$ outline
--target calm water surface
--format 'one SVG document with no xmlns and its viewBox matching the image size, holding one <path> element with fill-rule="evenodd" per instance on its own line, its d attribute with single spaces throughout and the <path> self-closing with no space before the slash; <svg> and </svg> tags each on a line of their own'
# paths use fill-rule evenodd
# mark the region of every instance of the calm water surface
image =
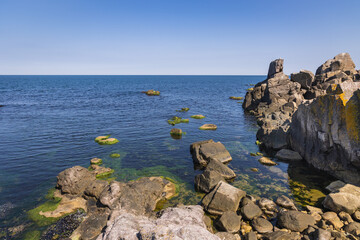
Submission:
<svg viewBox="0 0 360 240">
<path fill-rule="evenodd" d="M 253 84 L 263 80 L 266 76 L 0 76 L 0 104 L 5 106 L 0 108 L 0 227 L 13 226 L 29 221 L 25 212 L 43 202 L 47 191 L 55 185 L 57 173 L 77 164 L 88 168 L 90 159 L 94 157 L 102 158 L 105 166 L 116 169 L 113 176 L 122 181 L 132 180 L 142 176 L 159 175 L 172 177 L 181 183 L 181 194 L 170 202 L 197 203 L 201 197 L 193 191 L 193 179 L 196 174 L 188 148 L 192 142 L 209 139 L 222 142 L 231 153 L 233 160 L 229 165 L 238 175 L 233 184 L 257 196 L 275 197 L 281 194 L 292 196 L 298 192 L 299 184 L 301 191 L 315 189 L 322 192 L 325 176 L 313 170 L 305 170 L 300 166 L 293 166 L 290 177 L 296 180 L 296 188 L 288 176 L 288 164 L 279 162 L 279 165 L 273 167 L 263 166 L 256 160 L 260 157 L 249 156 L 251 152 L 258 152 L 255 135 L 257 130 L 256 120 L 251 116 L 245 115 L 240 103 L 235 100 L 229 100 L 229 96 L 245 96 L 246 91 Z M 187 118 L 195 114 L 202 114 L 207 117 L 201 120 L 191 119 L 188 124 L 183 123 L 176 126 L 187 133 L 181 140 L 172 139 L 169 134 L 172 127 L 166 121 L 174 115 Z M 102 147 L 93 141 L 96 136 L 110 134 L 120 140 L 118 144 Z M 215 131 L 202 131 L 197 128 L 205 123 L 215 123 L 219 128 Z M 150 97 L 140 92 L 149 89 L 155 89 L 161 92 L 160 96 Z M 189 107 L 191 111 L 184 113 L 175 112 L 183 107 Z M 121 153 L 121 158 L 109 158 L 110 153 Z M 257 168 L 259 172 L 253 172 L 250 168 Z"/>
</svg>

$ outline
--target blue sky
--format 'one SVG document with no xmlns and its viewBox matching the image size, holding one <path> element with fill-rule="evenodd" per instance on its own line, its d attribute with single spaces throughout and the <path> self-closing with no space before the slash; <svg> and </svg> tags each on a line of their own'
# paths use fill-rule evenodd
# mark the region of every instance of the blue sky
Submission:
<svg viewBox="0 0 360 240">
<path fill-rule="evenodd" d="M 285 72 L 290 73 L 305 69 L 313 71 L 326 60 L 341 52 L 349 52 L 358 68 L 360 68 L 360 20 L 359 15 L 360 1 L 356 0 L 297 1 L 287 0 L 270 1 L 210 0 L 107 0 L 100 1 L 84 0 L 0 0 L 0 74 L 210 74 L 266 74 L 269 62 L 280 57 L 285 59 Z"/>
</svg>

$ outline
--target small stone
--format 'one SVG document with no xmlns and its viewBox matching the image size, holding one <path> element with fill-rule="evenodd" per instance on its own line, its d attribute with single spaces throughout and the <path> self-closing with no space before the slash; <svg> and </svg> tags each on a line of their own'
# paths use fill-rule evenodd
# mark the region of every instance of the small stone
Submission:
<svg viewBox="0 0 360 240">
<path fill-rule="evenodd" d="M 111 156 L 109 157 L 114 158 L 119 158 L 121 155 L 118 153 L 113 153 L 109 155 Z"/>
<path fill-rule="evenodd" d="M 255 232 L 251 231 L 252 232 L 248 232 L 245 236 L 245 240 L 257 240 L 257 236 L 256 236 Z"/>
<path fill-rule="evenodd" d="M 360 223 L 356 222 L 353 222 L 349 224 L 344 227 L 345 232 L 352 234 L 356 236 L 360 235 Z"/>
<path fill-rule="evenodd" d="M 99 165 L 102 164 L 102 159 L 98 158 L 92 158 L 90 161 L 91 164 Z"/>
<path fill-rule="evenodd" d="M 351 215 L 345 212 L 341 212 L 338 214 L 341 220 L 346 221 L 349 223 L 353 222 L 353 220 L 351 216 L 349 216 Z"/>
<path fill-rule="evenodd" d="M 278 197 L 276 201 L 276 204 L 287 209 L 296 210 L 297 210 L 297 209 L 293 201 L 291 200 L 286 196 L 282 195 L 283 196 Z"/>
<path fill-rule="evenodd" d="M 202 119 L 206 117 L 203 115 L 199 114 L 197 115 L 192 115 L 191 118 L 198 119 Z"/>
<path fill-rule="evenodd" d="M 257 217 L 261 216 L 262 212 L 262 211 L 257 205 L 252 202 L 250 202 L 241 208 L 241 212 L 244 218 L 251 220 Z"/>
<path fill-rule="evenodd" d="M 225 180 L 220 173 L 216 172 L 218 171 L 205 170 L 202 174 L 197 174 L 199 175 L 195 176 L 195 189 L 198 191 L 202 191 L 206 193 L 210 192 L 220 181 L 225 181 Z"/>
<path fill-rule="evenodd" d="M 160 95 L 160 91 L 156 91 L 152 89 L 151 90 L 145 91 L 142 92 L 149 96 L 159 96 Z"/>
<path fill-rule="evenodd" d="M 354 220 L 359 222 L 360 220 L 360 211 L 355 211 L 352 216 Z"/>
<path fill-rule="evenodd" d="M 261 164 L 271 166 L 277 165 L 277 163 L 276 163 L 269 158 L 267 157 L 262 157 L 258 160 Z"/>
<path fill-rule="evenodd" d="M 181 136 L 183 134 L 182 130 L 177 128 L 173 128 L 172 130 L 171 128 L 170 134 L 172 135 Z"/>
<path fill-rule="evenodd" d="M 242 221 L 244 222 L 241 222 L 241 224 L 240 231 L 242 235 L 246 235 L 245 234 L 250 232 L 251 230 L 252 232 L 252 227 L 246 222 Z"/>
<path fill-rule="evenodd" d="M 252 225 L 255 230 L 260 233 L 265 233 L 272 232 L 273 230 L 273 225 L 267 220 L 263 218 L 256 218 L 256 219 L 252 221 Z"/>
<path fill-rule="evenodd" d="M 233 96 L 229 97 L 229 99 L 236 100 L 241 100 L 244 98 L 242 97 L 238 97 Z"/>
<path fill-rule="evenodd" d="M 201 130 L 216 130 L 217 128 L 218 127 L 214 124 L 205 124 L 200 127 L 198 128 Z"/>
<path fill-rule="evenodd" d="M 241 216 L 237 215 L 235 212 L 227 211 L 220 217 L 216 223 L 219 230 L 221 230 L 232 233 L 238 232 L 240 230 Z"/>
<path fill-rule="evenodd" d="M 266 198 L 261 198 L 258 203 L 260 208 L 264 210 L 265 209 L 271 211 L 277 211 L 276 207 L 277 207 L 275 203 L 271 200 Z"/>
<path fill-rule="evenodd" d="M 285 211 L 280 213 L 278 218 L 278 222 L 277 222 L 280 227 L 288 229 L 292 231 L 299 232 L 301 232 L 305 230 L 310 225 L 314 225 L 315 223 L 315 219 L 310 215 L 300 212 L 292 210 L 288 211 Z"/>
<path fill-rule="evenodd" d="M 344 224 L 341 222 L 339 218 L 335 212 L 328 212 L 324 213 L 322 217 L 323 217 L 323 218 L 327 223 L 332 225 L 333 227 L 334 225 L 334 228 L 338 229 L 342 228 Z"/>
<path fill-rule="evenodd" d="M 219 233 L 214 234 L 222 240 L 241 240 L 240 236 L 237 234 L 233 234 L 226 232 L 217 232 Z"/>
<path fill-rule="evenodd" d="M 345 183 L 339 180 L 338 180 L 336 181 L 335 181 L 329 184 L 326 188 L 328 191 L 333 192 L 334 192 L 343 187 L 346 185 Z"/>
<path fill-rule="evenodd" d="M 323 213 L 322 209 L 308 205 L 306 207 L 309 212 L 310 213 L 314 213 L 323 214 Z"/>
<path fill-rule="evenodd" d="M 315 238 L 315 239 L 322 240 L 330 240 L 331 238 L 331 232 L 328 230 L 320 229 L 316 229 L 315 234 L 314 232 Z"/>
<path fill-rule="evenodd" d="M 258 172 L 259 171 L 258 168 L 251 168 L 250 170 L 254 172 Z"/>
</svg>

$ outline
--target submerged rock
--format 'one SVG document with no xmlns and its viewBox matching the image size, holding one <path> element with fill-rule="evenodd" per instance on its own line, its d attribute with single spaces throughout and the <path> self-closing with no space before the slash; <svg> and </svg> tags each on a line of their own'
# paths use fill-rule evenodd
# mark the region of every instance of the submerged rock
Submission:
<svg viewBox="0 0 360 240">
<path fill-rule="evenodd" d="M 251 222 L 252 225 L 255 230 L 260 233 L 265 233 L 272 232 L 273 230 L 273 225 L 267 220 L 263 218 L 257 218 Z"/>
<path fill-rule="evenodd" d="M 198 114 L 200 115 L 192 115 L 191 118 L 197 119 L 201 119 L 205 118 L 205 116 L 203 115 Z"/>
<path fill-rule="evenodd" d="M 167 120 L 168 124 L 173 125 L 173 126 L 180 123 L 188 123 L 189 121 L 189 119 L 183 119 L 180 117 L 175 116 L 171 118 L 172 119 Z"/>
<path fill-rule="evenodd" d="M 99 136 L 95 138 L 95 142 L 96 142 L 100 145 L 110 145 L 115 144 L 119 142 L 116 138 L 110 138 L 110 135 L 106 136 Z"/>
<path fill-rule="evenodd" d="M 90 164 L 101 165 L 102 163 L 102 159 L 98 158 L 93 158 L 90 160 Z"/>
<path fill-rule="evenodd" d="M 262 157 L 258 160 L 261 164 L 271 166 L 277 165 L 277 163 L 273 161 L 269 158 L 267 157 Z"/>
<path fill-rule="evenodd" d="M 170 135 L 178 137 L 181 137 L 183 134 L 182 130 L 177 128 L 173 128 L 172 130 L 171 128 Z"/>
<path fill-rule="evenodd" d="M 216 130 L 217 128 L 218 127 L 214 124 L 205 124 L 200 127 L 198 128 L 201 130 Z"/>
<path fill-rule="evenodd" d="M 90 166 L 89 169 L 91 172 L 91 173 L 95 174 L 96 178 L 102 178 L 110 176 L 114 171 L 114 170 L 110 168 L 102 167 L 94 164 Z"/>
<path fill-rule="evenodd" d="M 160 95 L 160 91 L 156 91 L 152 89 L 150 90 L 145 91 L 141 92 L 144 93 L 149 96 L 159 96 Z"/>
<path fill-rule="evenodd" d="M 211 159 L 208 164 L 205 170 L 212 171 L 214 171 L 220 174 L 224 179 L 229 180 L 234 179 L 236 176 L 235 172 L 226 165 L 215 159 Z"/>
</svg>

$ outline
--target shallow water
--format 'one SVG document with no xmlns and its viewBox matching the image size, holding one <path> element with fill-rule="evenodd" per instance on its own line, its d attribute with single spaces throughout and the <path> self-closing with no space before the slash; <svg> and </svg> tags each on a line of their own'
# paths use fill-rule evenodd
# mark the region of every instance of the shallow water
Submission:
<svg viewBox="0 0 360 240">
<path fill-rule="evenodd" d="M 298 194 L 299 183 L 302 187 L 300 192 L 315 188 L 321 193 L 325 184 L 329 182 L 328 176 L 311 169 L 302 170 L 301 166 L 290 166 L 294 181 L 289 183 L 288 174 L 288 164 L 280 162 L 278 166 L 270 167 L 261 165 L 250 153 L 259 151 L 255 136 L 257 129 L 256 120 L 251 116 L 245 115 L 239 101 L 229 99 L 230 96 L 245 96 L 246 90 L 253 84 L 263 80 L 266 76 L 0 76 L 0 105 L 6 105 L 0 109 L 0 206 L 11 203 L 13 207 L 4 210 L 4 214 L 0 216 L 0 227 L 17 225 L 27 221 L 26 212 L 43 201 L 47 191 L 55 185 L 57 173 L 77 164 L 88 168 L 90 159 L 94 157 L 102 158 L 105 166 L 116 169 L 113 176 L 122 181 L 132 180 L 142 176 L 160 175 L 174 178 L 181 183 L 180 195 L 168 204 L 179 202 L 188 203 L 197 203 L 202 197 L 193 191 L 193 179 L 197 173 L 193 168 L 189 147 L 192 142 L 209 139 L 222 142 L 231 153 L 233 160 L 229 165 L 238 175 L 233 184 L 251 194 L 259 196 L 274 197 L 283 194 L 290 196 Z M 190 119 L 189 123 L 175 125 L 187 133 L 179 140 L 172 139 L 169 133 L 172 127 L 166 122 L 174 115 Z M 96 136 L 109 134 L 118 139 L 119 143 L 109 146 L 99 145 L 93 141 Z M 202 131 L 197 128 L 205 123 L 215 123 L 219 128 L 215 131 Z M 154 89 L 161 91 L 161 96 L 147 96 L 140 91 Z M 196 114 L 203 114 L 207 118 L 199 120 L 189 118 Z M 190 112 L 175 112 L 183 107 L 190 107 Z M 110 158 L 110 153 L 120 153 L 121 158 Z M 250 168 L 257 168 L 259 172 L 252 172 Z"/>
</svg>

